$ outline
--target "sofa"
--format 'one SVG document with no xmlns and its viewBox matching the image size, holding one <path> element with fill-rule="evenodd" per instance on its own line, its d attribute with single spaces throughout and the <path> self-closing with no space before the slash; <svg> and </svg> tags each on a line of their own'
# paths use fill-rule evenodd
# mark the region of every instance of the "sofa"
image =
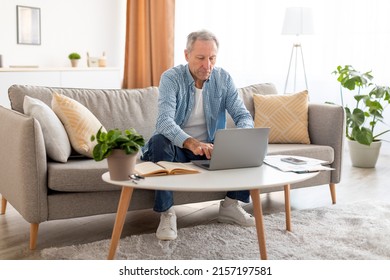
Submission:
<svg viewBox="0 0 390 280">
<path fill-rule="evenodd" d="M 13 85 L 8 90 L 11 108 L 0 107 L 0 193 L 2 197 L 1 214 L 5 214 L 7 202 L 11 204 L 30 225 L 30 249 L 34 249 L 37 243 L 39 223 L 54 220 L 69 219 L 116 212 L 120 194 L 120 187 L 106 183 L 100 178 L 107 170 L 106 160 L 98 162 L 73 150 L 66 162 L 58 162 L 48 157 L 41 125 L 38 120 L 24 113 L 23 108 L 24 97 L 27 96 L 38 99 L 51 106 L 54 93 L 58 93 L 82 104 L 97 118 L 106 129 L 117 128 L 121 129 L 134 128 L 148 140 L 154 131 L 158 104 L 158 87 L 138 89 L 111 89 L 107 90 L 93 89 L 61 88 L 25 85 Z M 321 172 L 312 179 L 291 186 L 291 190 L 304 187 L 311 187 L 326 184 L 330 186 L 332 204 L 336 202 L 336 184 L 340 182 L 341 174 L 344 127 L 344 111 L 341 106 L 325 104 L 316 104 L 308 103 L 307 114 L 308 118 L 307 127 L 310 143 L 269 143 L 268 154 L 280 154 L 306 156 L 327 161 L 334 170 Z M 254 95 L 278 95 L 274 84 L 264 83 L 240 88 L 239 93 L 249 111 L 255 117 Z M 206 193 L 174 192 L 175 205 L 223 199 L 226 193 Z M 136 189 L 134 193 L 129 211 L 153 208 L 154 191 Z M 268 190 L 268 192 L 284 190 L 282 186 Z M 229 118 L 228 127 L 234 126 Z"/>
</svg>

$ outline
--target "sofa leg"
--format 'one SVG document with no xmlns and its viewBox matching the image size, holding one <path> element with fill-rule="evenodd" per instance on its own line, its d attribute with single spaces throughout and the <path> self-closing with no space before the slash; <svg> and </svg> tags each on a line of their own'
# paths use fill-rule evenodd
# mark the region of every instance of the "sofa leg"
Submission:
<svg viewBox="0 0 390 280">
<path fill-rule="evenodd" d="M 37 247 L 36 246 L 38 234 L 39 223 L 31 223 L 30 226 L 30 249 L 33 250 Z"/>
<path fill-rule="evenodd" d="M 7 201 L 2 195 L 1 206 L 1 210 L 0 214 L 3 215 L 4 215 L 6 211 Z"/>
<path fill-rule="evenodd" d="M 336 204 L 336 184 L 332 183 L 329 184 L 331 194 L 332 204 Z"/>
</svg>

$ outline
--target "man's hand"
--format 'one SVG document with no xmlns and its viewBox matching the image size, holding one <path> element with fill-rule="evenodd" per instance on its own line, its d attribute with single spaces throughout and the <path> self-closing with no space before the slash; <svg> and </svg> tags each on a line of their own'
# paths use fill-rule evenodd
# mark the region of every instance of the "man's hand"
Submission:
<svg viewBox="0 0 390 280">
<path fill-rule="evenodd" d="M 204 154 L 208 160 L 209 158 L 210 160 L 213 149 L 213 145 L 214 144 L 201 142 L 194 138 L 190 137 L 191 138 L 188 138 L 184 141 L 183 146 L 184 148 L 188 149 L 194 153 L 192 154 L 203 156 Z"/>
</svg>

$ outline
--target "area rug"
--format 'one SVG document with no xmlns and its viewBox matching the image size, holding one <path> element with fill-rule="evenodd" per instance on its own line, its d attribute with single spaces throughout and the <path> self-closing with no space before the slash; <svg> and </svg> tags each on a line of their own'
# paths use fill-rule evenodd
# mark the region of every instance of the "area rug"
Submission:
<svg viewBox="0 0 390 280">
<path fill-rule="evenodd" d="M 333 205 L 326 207 L 311 209 L 292 211 L 292 233 L 285 230 L 285 213 L 277 213 L 264 216 L 264 223 L 266 231 L 266 239 L 268 259 L 275 260 L 369 260 L 390 259 L 390 204 L 379 202 L 370 202 L 366 201 L 343 205 Z M 213 223 L 189 228 L 182 228 L 178 230 L 178 238 L 173 241 L 158 241 L 154 234 L 148 234 L 132 236 L 121 239 L 117 250 L 116 259 L 160 260 L 173 259 L 189 260 L 193 259 L 204 260 L 220 260 L 259 259 L 259 253 L 257 237 L 255 228 L 249 228 L 226 224 Z M 52 260 L 57 259 L 87 260 L 106 259 L 109 247 L 109 239 L 88 244 L 58 248 L 48 248 L 41 251 L 42 258 Z"/>
</svg>

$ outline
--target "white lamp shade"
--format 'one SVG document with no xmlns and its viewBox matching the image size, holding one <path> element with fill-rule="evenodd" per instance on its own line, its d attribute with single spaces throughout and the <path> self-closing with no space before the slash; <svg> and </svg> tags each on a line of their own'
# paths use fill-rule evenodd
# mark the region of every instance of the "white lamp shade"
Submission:
<svg viewBox="0 0 390 280">
<path fill-rule="evenodd" d="M 290 7 L 286 9 L 286 11 L 283 25 L 282 34 L 287 35 L 291 34 L 295 35 L 308 34 L 313 34 L 313 26 L 312 13 L 311 8 L 305 7 Z"/>
</svg>

